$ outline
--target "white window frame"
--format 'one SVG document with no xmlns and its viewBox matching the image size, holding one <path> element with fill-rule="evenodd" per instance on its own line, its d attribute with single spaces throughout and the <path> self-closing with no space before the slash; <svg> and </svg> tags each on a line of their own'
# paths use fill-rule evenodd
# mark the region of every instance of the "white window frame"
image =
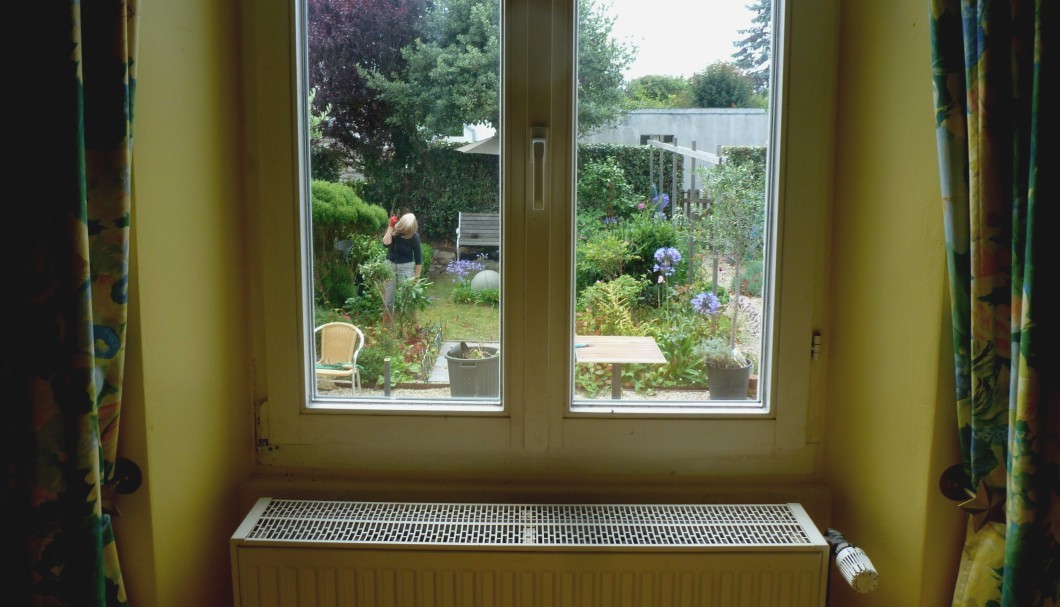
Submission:
<svg viewBox="0 0 1060 607">
<path fill-rule="evenodd" d="M 511 250 L 534 253 L 502 255 L 503 407 L 399 412 L 338 405 L 318 408 L 307 403 L 309 341 L 303 334 L 304 309 L 301 294 L 310 288 L 303 257 L 311 254 L 300 235 L 300 223 L 307 215 L 297 162 L 306 156 L 300 132 L 305 100 L 296 93 L 299 1 L 244 2 L 244 98 L 248 157 L 245 190 L 250 228 L 247 242 L 255 359 L 255 413 L 260 465 L 267 468 L 384 469 L 408 477 L 439 469 L 479 477 L 533 477 L 542 473 L 646 475 L 722 475 L 805 474 L 815 472 L 822 414 L 821 369 L 811 363 L 810 341 L 824 310 L 826 213 L 831 192 L 837 17 L 836 0 L 776 0 L 784 14 L 787 47 L 774 53 L 774 66 L 785 65 L 778 100 L 782 115 L 771 147 L 781 151 L 781 161 L 774 168 L 779 189 L 775 322 L 768 328 L 778 353 L 761 389 L 770 407 L 720 409 L 708 415 L 652 414 L 638 409 L 571 413 L 571 277 L 546 269 L 572 266 L 573 113 L 573 1 L 505 0 L 503 138 L 504 241 Z M 549 126 L 550 210 L 526 213 L 524 174 L 514 169 L 526 166 L 530 124 Z M 543 49 L 551 49 L 552 63 L 527 60 L 542 56 Z M 539 8 L 561 6 L 566 14 L 550 15 Z"/>
</svg>

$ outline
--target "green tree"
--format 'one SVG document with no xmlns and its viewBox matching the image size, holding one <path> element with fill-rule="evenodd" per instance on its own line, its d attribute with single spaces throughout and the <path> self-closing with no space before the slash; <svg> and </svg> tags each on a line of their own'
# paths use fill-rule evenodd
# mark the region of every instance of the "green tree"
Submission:
<svg viewBox="0 0 1060 607">
<path fill-rule="evenodd" d="M 772 21 L 772 0 L 756 0 L 746 7 L 753 13 L 751 28 L 738 30 L 744 37 L 733 44 L 738 48 L 733 57 L 735 66 L 751 79 L 754 91 L 757 95 L 765 92 L 769 86 L 769 76 L 771 67 Z"/>
<path fill-rule="evenodd" d="M 710 211 L 713 231 L 722 251 L 731 255 L 735 264 L 735 276 L 739 278 L 741 266 L 752 254 L 759 251 L 763 243 L 765 223 L 765 173 L 761 164 L 749 160 L 737 161 L 723 163 L 704 171 L 705 182 L 710 198 Z M 739 306 L 733 306 L 731 346 L 735 346 Z M 738 284 L 732 293 L 736 299 L 741 295 Z"/>
<path fill-rule="evenodd" d="M 693 99 L 696 107 L 707 108 L 738 108 L 755 107 L 753 96 L 753 86 L 751 80 L 730 62 L 717 62 L 708 66 L 704 71 L 696 73 L 692 78 L 691 84 Z"/>
<path fill-rule="evenodd" d="M 627 84 L 624 105 L 627 109 L 649 109 L 668 108 L 672 109 L 692 107 L 692 98 L 690 82 L 682 76 L 658 75 L 647 75 L 632 80 Z"/>
<path fill-rule="evenodd" d="M 632 44 L 615 40 L 613 36 L 614 15 L 610 4 L 597 4 L 596 0 L 578 0 L 578 80 L 577 84 L 578 106 L 578 134 L 583 135 L 615 123 L 621 115 L 624 98 L 624 72 L 636 57 L 636 49 Z"/>
<path fill-rule="evenodd" d="M 395 109 L 391 121 L 429 141 L 434 136 L 460 134 L 464 124 L 481 123 L 499 126 L 499 7 L 496 0 L 439 0 L 427 12 L 424 36 L 402 49 L 405 69 L 390 72 L 374 71 L 368 81 L 378 92 L 378 98 Z M 612 34 L 613 18 L 593 0 L 579 0 L 579 132 L 583 133 L 613 121 L 621 113 L 623 73 L 634 58 L 633 46 L 613 40 Z"/>
</svg>

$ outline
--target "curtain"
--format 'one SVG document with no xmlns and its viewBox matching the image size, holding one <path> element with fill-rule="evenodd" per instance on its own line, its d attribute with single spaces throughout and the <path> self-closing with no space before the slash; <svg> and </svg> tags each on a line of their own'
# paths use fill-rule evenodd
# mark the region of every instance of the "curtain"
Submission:
<svg viewBox="0 0 1060 607">
<path fill-rule="evenodd" d="M 955 354 L 957 426 L 970 499 L 961 506 L 970 513 L 952 605 L 964 607 L 1022 607 L 1060 604 L 1060 557 L 1057 537 L 1060 532 L 1060 361 L 1060 298 L 1056 295 L 1060 249 L 1056 148 L 1057 69 L 1053 47 L 1059 37 L 1053 0 L 930 0 L 934 96 Z"/>
<path fill-rule="evenodd" d="M 8 97 L 8 151 L 17 169 L 8 174 L 21 185 L 19 197 L 8 197 L 7 239 L 18 244 L 9 260 L 8 290 L 8 351 L 16 353 L 5 367 L 5 387 L 16 396 L 3 423 L 8 436 L 1 455 L 6 478 L 1 504 L 5 514 L 4 551 L 15 558 L 5 560 L 5 578 L 11 578 L 2 595 L 19 605 L 76 606 L 128 605 L 110 518 L 122 393 L 126 335 L 131 199 L 132 130 L 136 64 L 137 0 L 26 3 L 7 19 L 24 34 L 21 52 L 9 56 L 11 93 Z M 25 137 L 11 137 L 12 128 L 27 128 Z"/>
</svg>

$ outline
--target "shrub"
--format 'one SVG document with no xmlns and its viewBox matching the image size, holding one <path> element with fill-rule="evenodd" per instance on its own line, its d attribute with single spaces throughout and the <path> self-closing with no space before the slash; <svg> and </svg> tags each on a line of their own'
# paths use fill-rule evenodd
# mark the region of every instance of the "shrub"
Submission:
<svg viewBox="0 0 1060 607">
<path fill-rule="evenodd" d="M 653 210 L 647 208 L 619 225 L 619 232 L 624 240 L 632 244 L 631 256 L 624 269 L 624 273 L 639 276 L 647 276 L 652 274 L 655 262 L 654 255 L 659 248 L 678 248 L 684 246 L 677 228 L 667 219 L 658 217 Z M 687 275 L 687 260 L 682 260 L 675 267 L 668 281 L 681 283 L 685 282 Z"/>
<path fill-rule="evenodd" d="M 311 184 L 312 202 L 312 244 L 314 259 L 314 277 L 315 299 L 317 303 L 326 307 L 336 307 L 358 293 L 358 279 L 353 270 L 353 248 L 345 251 L 336 249 L 336 244 L 344 240 L 357 240 L 357 235 L 366 236 L 384 226 L 387 219 L 386 211 L 381 207 L 369 204 L 360 199 L 349 186 L 315 179 Z"/>
<path fill-rule="evenodd" d="M 626 180 L 624 171 L 612 157 L 599 160 L 587 162 L 580 172 L 577 185 L 577 208 L 579 214 L 598 218 L 605 217 L 616 218 L 629 216 L 635 212 L 637 201 L 632 188 Z"/>
<path fill-rule="evenodd" d="M 754 107 L 752 80 L 741 72 L 735 65 L 725 62 L 718 62 L 708 66 L 704 71 L 694 74 L 691 80 L 692 95 L 696 107 L 709 108 L 739 108 Z"/>
</svg>

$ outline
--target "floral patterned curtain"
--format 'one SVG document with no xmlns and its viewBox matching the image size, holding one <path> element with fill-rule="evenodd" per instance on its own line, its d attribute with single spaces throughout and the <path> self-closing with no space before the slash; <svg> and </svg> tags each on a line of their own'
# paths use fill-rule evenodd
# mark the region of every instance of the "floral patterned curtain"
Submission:
<svg viewBox="0 0 1060 607">
<path fill-rule="evenodd" d="M 1060 476 L 1060 329 L 1060 299 L 1057 295 L 1060 261 L 1060 237 L 1050 232 L 1060 226 L 1060 194 L 1056 189 L 1058 170 L 1054 154 L 1056 130 L 1058 72 L 1054 47 L 1060 37 L 1053 0 L 930 0 L 936 127 L 944 208 L 957 386 L 957 419 L 969 498 L 961 507 L 971 513 L 952 605 L 964 607 L 1023 607 L 1060 604 Z"/>
<path fill-rule="evenodd" d="M 26 52 L 11 56 L 9 64 L 26 64 L 27 78 L 9 80 L 21 84 L 8 120 L 31 126 L 28 138 L 8 140 L 9 151 L 15 154 L 24 197 L 9 197 L 7 237 L 20 243 L 11 264 L 9 301 L 15 304 L 8 326 L 9 352 L 18 352 L 4 371 L 16 398 L 3 424 L 13 439 L 5 441 L 0 460 L 7 476 L 0 503 L 16 519 L 5 518 L 5 552 L 12 551 L 18 559 L 5 559 L 8 575 L 18 578 L 2 592 L 12 605 L 82 606 L 127 605 L 110 517 L 122 393 L 127 319 L 133 107 L 135 85 L 138 0 L 72 0 L 68 2 L 28 3 L 25 17 L 8 17 L 23 32 Z"/>
</svg>

